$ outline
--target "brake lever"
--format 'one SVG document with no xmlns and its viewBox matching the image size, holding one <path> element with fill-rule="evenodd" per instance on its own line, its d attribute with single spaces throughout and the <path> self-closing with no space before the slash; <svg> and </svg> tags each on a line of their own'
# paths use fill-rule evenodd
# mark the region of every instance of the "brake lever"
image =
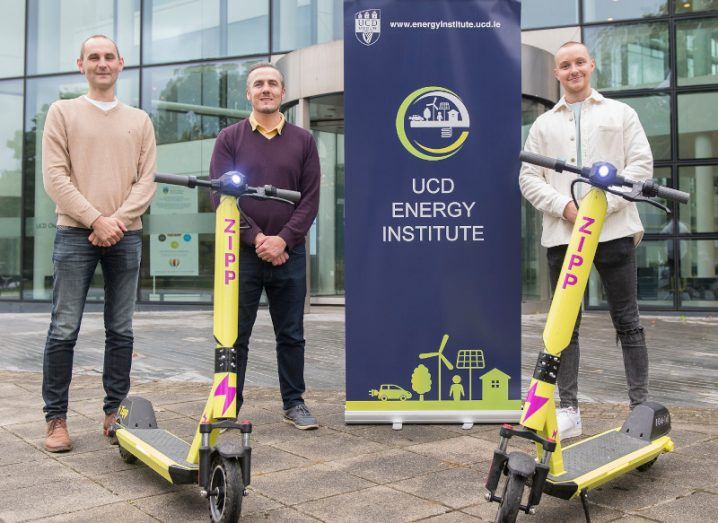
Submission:
<svg viewBox="0 0 718 523">
<path fill-rule="evenodd" d="M 623 198 L 632 202 L 642 202 L 647 203 L 663 211 L 668 215 L 672 215 L 672 211 L 666 206 L 654 200 L 641 196 L 641 188 L 635 187 L 629 192 L 618 191 L 607 188 L 604 189 L 605 191 Z"/>
<path fill-rule="evenodd" d="M 294 207 L 295 203 L 289 200 L 280 197 L 274 196 L 267 196 L 263 194 L 258 193 L 254 193 L 250 194 L 245 194 L 241 197 L 247 197 L 259 200 L 273 200 L 292 205 L 293 205 Z"/>
</svg>

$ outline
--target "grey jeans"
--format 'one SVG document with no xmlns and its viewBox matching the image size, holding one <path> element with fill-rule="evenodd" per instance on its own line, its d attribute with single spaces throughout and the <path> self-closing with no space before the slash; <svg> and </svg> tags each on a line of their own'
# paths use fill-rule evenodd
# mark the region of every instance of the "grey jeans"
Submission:
<svg viewBox="0 0 718 523">
<path fill-rule="evenodd" d="M 640 324 L 637 296 L 637 276 L 635 256 L 635 248 L 632 236 L 599 243 L 594 262 L 606 294 L 611 318 L 621 345 L 631 408 L 648 399 L 648 357 L 644 331 Z M 581 315 L 579 311 L 572 337 L 568 347 L 562 353 L 557 383 L 559 389 L 560 407 L 577 407 L 578 375 L 580 354 L 579 347 L 579 330 Z M 563 245 L 549 248 L 547 253 L 551 285 L 554 292 L 560 274 L 567 247 Z"/>
</svg>

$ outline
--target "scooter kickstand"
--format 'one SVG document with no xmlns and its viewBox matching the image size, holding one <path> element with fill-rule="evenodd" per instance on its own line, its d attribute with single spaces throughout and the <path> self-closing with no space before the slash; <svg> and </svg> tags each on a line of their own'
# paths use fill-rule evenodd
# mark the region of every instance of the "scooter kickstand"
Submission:
<svg viewBox="0 0 718 523">
<path fill-rule="evenodd" d="M 591 522 L 589 511 L 588 498 L 586 489 L 585 489 L 581 491 L 580 496 L 586 520 L 587 523 Z"/>
</svg>

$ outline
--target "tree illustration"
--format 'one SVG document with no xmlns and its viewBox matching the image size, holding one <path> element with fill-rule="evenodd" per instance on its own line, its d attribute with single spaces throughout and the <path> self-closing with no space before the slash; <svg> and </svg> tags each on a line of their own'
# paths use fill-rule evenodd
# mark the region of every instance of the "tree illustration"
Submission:
<svg viewBox="0 0 718 523">
<path fill-rule="evenodd" d="M 420 363 L 413 371 L 411 379 L 411 384 L 412 388 L 419 396 L 420 401 L 424 401 L 424 394 L 430 391 L 432 385 L 431 376 L 427 367 Z"/>
</svg>

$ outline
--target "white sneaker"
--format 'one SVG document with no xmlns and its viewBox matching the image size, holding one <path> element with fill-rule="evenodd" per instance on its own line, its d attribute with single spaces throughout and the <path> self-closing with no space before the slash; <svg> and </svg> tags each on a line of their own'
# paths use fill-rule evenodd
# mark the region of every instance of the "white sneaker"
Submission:
<svg viewBox="0 0 718 523">
<path fill-rule="evenodd" d="M 570 438 L 577 437 L 582 434 L 582 424 L 580 414 L 580 409 L 571 407 L 557 409 L 557 421 L 560 441 Z"/>
</svg>

